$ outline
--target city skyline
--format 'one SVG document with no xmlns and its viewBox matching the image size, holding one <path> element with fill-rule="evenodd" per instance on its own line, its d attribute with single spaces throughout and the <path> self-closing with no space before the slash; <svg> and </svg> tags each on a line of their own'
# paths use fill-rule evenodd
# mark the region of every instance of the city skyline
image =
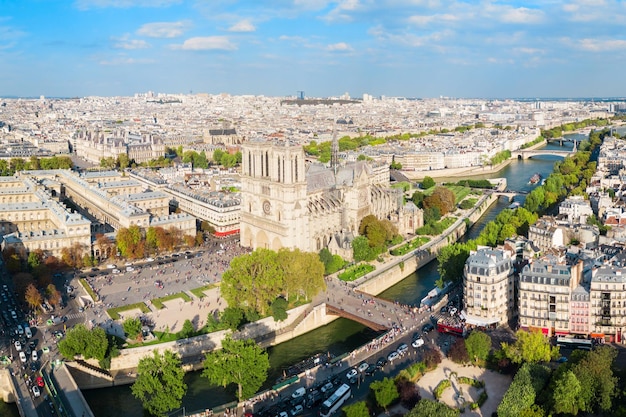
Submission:
<svg viewBox="0 0 626 417">
<path fill-rule="evenodd" d="M 0 96 L 117 96 L 152 91 L 175 94 L 200 93 L 223 93 L 294 97 L 301 90 L 309 97 L 380 95 L 414 97 L 613 97 L 626 95 L 624 90 L 615 90 L 626 52 L 626 37 L 620 37 L 619 24 L 626 15 L 626 4 L 617 0 L 521 1 L 354 0 L 332 1 L 320 0 L 222 1 L 146 0 L 77 0 L 69 2 L 25 1 L 4 3 L 0 17 Z"/>
</svg>

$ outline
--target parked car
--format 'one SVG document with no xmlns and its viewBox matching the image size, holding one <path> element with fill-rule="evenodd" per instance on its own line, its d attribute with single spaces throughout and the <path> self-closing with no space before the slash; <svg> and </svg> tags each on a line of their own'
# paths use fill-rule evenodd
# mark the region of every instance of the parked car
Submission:
<svg viewBox="0 0 626 417">
<path fill-rule="evenodd" d="M 33 350 L 32 353 L 31 357 L 33 361 L 37 361 L 38 359 L 38 355 L 36 350 Z"/>
<path fill-rule="evenodd" d="M 34 397 L 38 398 L 41 394 L 41 392 L 38 386 L 36 385 L 35 384 L 32 388 L 32 390 Z"/>
<path fill-rule="evenodd" d="M 391 362 L 399 357 L 399 355 L 397 351 L 392 351 L 387 357 L 388 361 Z"/>
<path fill-rule="evenodd" d="M 16 340 L 14 343 L 14 345 L 17 351 L 21 351 L 22 349 L 22 348 L 21 344 L 19 340 Z"/>
<path fill-rule="evenodd" d="M 366 362 L 362 362 L 358 365 L 357 370 L 362 373 L 363 372 L 369 367 L 369 364 Z"/>
<path fill-rule="evenodd" d="M 403 355 L 408 351 L 408 347 L 406 343 L 403 343 L 399 345 L 397 349 L 398 354 Z"/>
<path fill-rule="evenodd" d="M 26 363 L 27 359 L 25 353 L 22 351 L 19 352 L 19 357 L 21 362 Z"/>
</svg>

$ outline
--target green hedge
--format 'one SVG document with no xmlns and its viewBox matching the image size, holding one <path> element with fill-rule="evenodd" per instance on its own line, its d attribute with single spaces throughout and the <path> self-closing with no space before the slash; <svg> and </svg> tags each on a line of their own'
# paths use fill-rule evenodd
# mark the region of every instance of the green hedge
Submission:
<svg viewBox="0 0 626 417">
<path fill-rule="evenodd" d="M 146 305 L 145 303 L 142 302 L 138 303 L 108 309 L 107 312 L 111 318 L 111 319 L 116 320 L 120 319 L 119 313 L 125 311 L 129 311 L 135 309 L 140 309 L 142 313 L 149 313 L 150 309 Z"/>
<path fill-rule="evenodd" d="M 434 397 L 438 400 L 446 389 L 450 387 L 451 387 L 451 381 L 447 379 L 444 379 L 436 386 L 433 393 Z"/>
<path fill-rule="evenodd" d="M 98 296 L 93 290 L 89 283 L 88 283 L 86 279 L 82 278 L 79 281 L 83 287 L 91 297 L 94 303 L 99 300 Z"/>
<path fill-rule="evenodd" d="M 440 221 L 433 224 L 424 225 L 416 230 L 416 234 L 425 235 L 440 235 L 458 219 L 455 217 L 446 217 Z"/>
<path fill-rule="evenodd" d="M 157 298 L 151 300 L 152 304 L 158 309 L 162 309 L 165 307 L 162 303 L 168 301 L 173 300 L 179 298 L 187 302 L 191 301 L 191 298 L 187 294 L 183 292 L 178 292 L 180 293 L 172 294 L 168 296 Z"/>
<path fill-rule="evenodd" d="M 203 292 L 211 289 L 217 287 L 217 285 L 215 284 L 209 284 L 204 286 L 197 288 L 192 289 L 189 291 L 197 297 L 200 298 L 206 297 L 206 294 Z"/>
<path fill-rule="evenodd" d="M 422 236 L 418 236 L 418 237 L 403 245 L 390 251 L 390 254 L 394 256 L 400 256 L 405 254 L 420 247 L 431 240 L 429 237 Z"/>
<path fill-rule="evenodd" d="M 353 281 L 375 270 L 375 266 L 368 264 L 359 264 L 351 267 L 345 270 L 345 271 L 338 275 L 338 278 L 343 281 Z"/>
</svg>

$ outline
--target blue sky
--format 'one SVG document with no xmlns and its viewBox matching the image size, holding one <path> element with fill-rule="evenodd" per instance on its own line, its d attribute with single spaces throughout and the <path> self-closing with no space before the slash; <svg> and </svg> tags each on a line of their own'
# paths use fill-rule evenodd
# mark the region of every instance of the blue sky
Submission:
<svg viewBox="0 0 626 417">
<path fill-rule="evenodd" d="M 355 98 L 364 94 L 415 97 L 600 97 L 626 96 L 626 0 L 531 0 L 527 1 L 395 0 L 39 0 L 0 0 L 0 95 L 39 96 L 131 95 L 137 92 L 189 93 L 194 92 L 289 96 L 302 89 L 310 97 L 337 96 L 347 92 Z"/>
</svg>

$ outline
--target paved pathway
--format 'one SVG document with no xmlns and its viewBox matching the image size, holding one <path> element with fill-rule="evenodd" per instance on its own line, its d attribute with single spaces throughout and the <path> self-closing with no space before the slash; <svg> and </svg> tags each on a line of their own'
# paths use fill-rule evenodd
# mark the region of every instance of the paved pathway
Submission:
<svg viewBox="0 0 626 417">
<path fill-rule="evenodd" d="M 485 388 L 488 396 L 487 400 L 480 409 L 472 410 L 466 409 L 464 416 L 491 416 L 496 410 L 512 380 L 510 376 L 500 374 L 496 372 L 473 366 L 465 366 L 457 364 L 446 358 L 442 362 L 437 369 L 426 374 L 417 383 L 421 397 L 424 398 L 434 399 L 433 392 L 436 386 L 444 379 L 448 379 L 451 373 L 456 372 L 457 376 L 464 376 L 485 381 Z M 451 406 L 456 407 L 456 401 L 453 388 L 448 388 L 444 393 L 441 400 Z M 464 394 L 468 393 L 471 398 L 475 400 L 474 396 L 477 392 L 469 390 L 467 385 L 461 385 Z"/>
</svg>

